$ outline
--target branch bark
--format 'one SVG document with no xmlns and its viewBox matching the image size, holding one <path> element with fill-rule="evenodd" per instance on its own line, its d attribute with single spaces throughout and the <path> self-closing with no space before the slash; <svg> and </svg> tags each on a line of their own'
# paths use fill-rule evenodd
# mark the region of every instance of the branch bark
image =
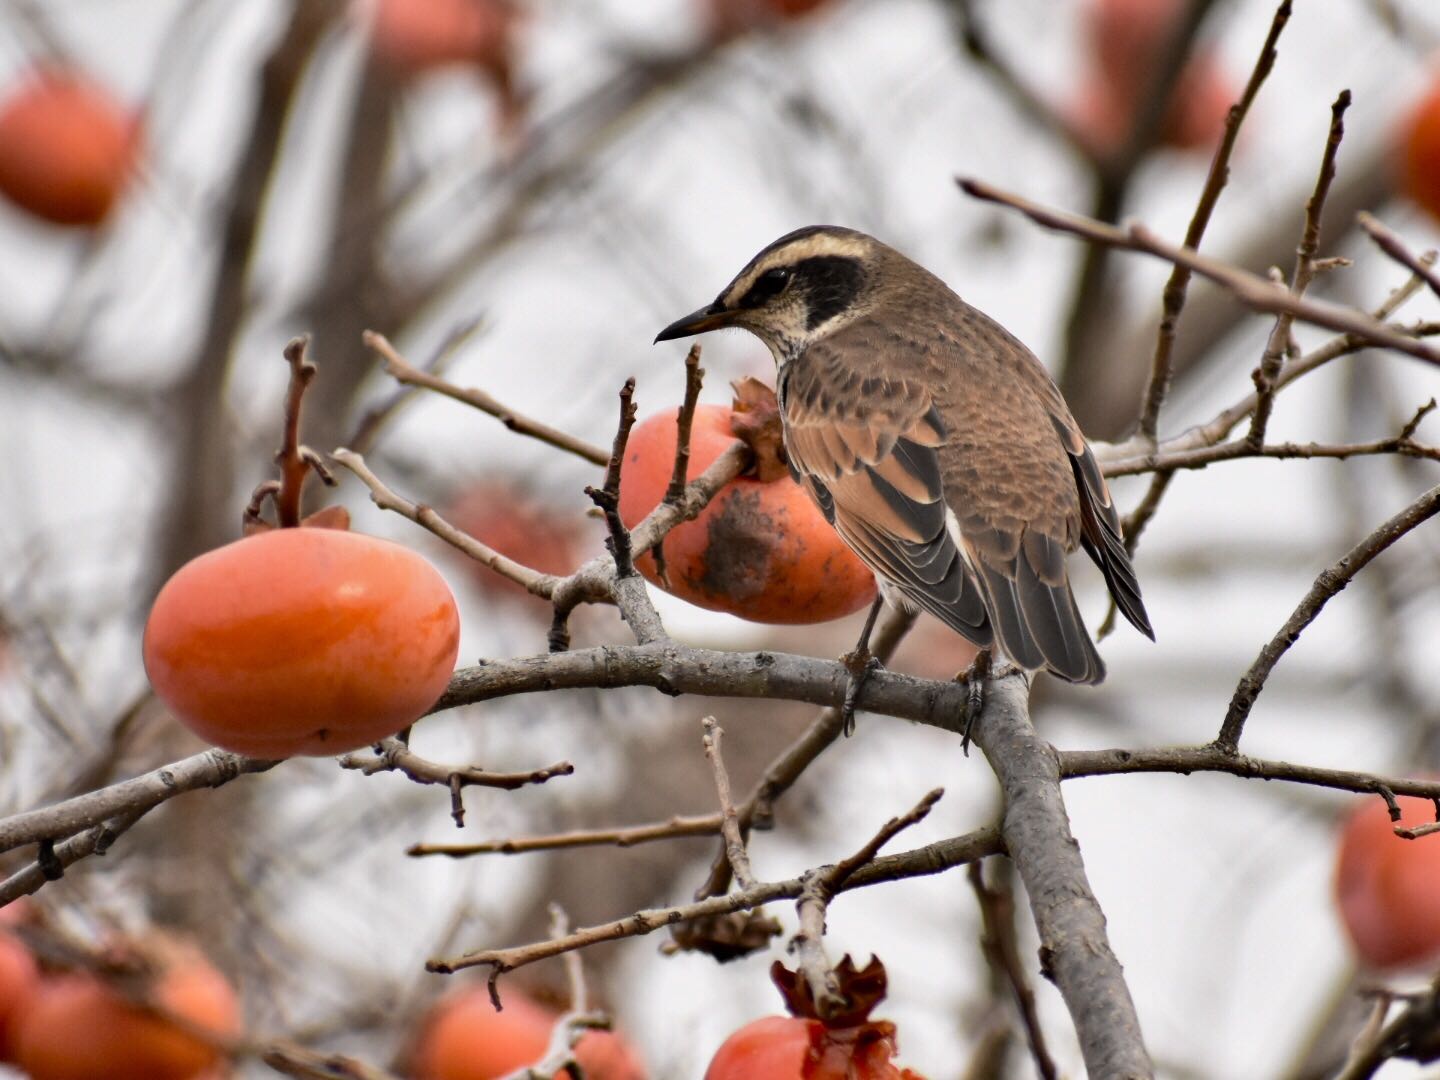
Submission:
<svg viewBox="0 0 1440 1080">
<path fill-rule="evenodd" d="M 1088 881 L 1078 845 L 1073 838 L 1060 789 L 1060 759 L 1053 747 L 1038 737 L 1029 718 L 1027 680 L 1017 674 L 990 681 L 973 737 L 994 769 L 1006 801 L 1001 835 L 1025 886 L 1039 937 L 1041 972 L 1060 989 L 1074 1024 L 1089 1077 L 1100 1078 L 1147 1078 L 1154 1075 L 1132 998 L 1106 934 L 1104 915 Z"/>
</svg>

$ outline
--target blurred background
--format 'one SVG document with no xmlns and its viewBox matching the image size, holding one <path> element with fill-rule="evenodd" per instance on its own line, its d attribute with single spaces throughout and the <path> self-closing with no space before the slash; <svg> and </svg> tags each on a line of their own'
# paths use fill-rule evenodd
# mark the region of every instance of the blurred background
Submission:
<svg viewBox="0 0 1440 1080">
<path fill-rule="evenodd" d="M 307 403 L 305 441 L 324 451 L 355 439 L 364 415 L 395 392 L 359 335 L 382 330 L 410 359 L 594 443 L 609 445 L 619 384 L 634 374 L 641 418 L 680 402 L 683 347 L 649 344 L 659 327 L 710 299 L 757 250 L 787 230 L 820 221 L 865 229 L 906 252 L 1019 336 L 1053 369 L 1092 439 L 1117 439 L 1134 427 L 1168 268 L 1127 256 L 1104 258 L 956 190 L 954 176 L 973 175 L 1041 202 L 1184 234 L 1228 105 L 1248 77 L 1275 10 L 1268 0 L 1175 4 L 1152 0 L 472 0 L 371 3 L 190 0 L 0 2 L 0 251 L 0 810 L 13 813 L 112 782 L 202 748 L 149 697 L 138 642 L 156 588 L 190 557 L 239 536 L 240 511 L 278 444 L 288 338 L 309 331 L 320 376 Z M 308 759 L 170 804 L 36 898 L 63 925 L 91 937 L 159 925 L 192 935 L 242 994 L 247 1030 L 395 1065 L 429 1002 L 462 979 L 423 974 L 426 957 L 543 938 L 551 899 L 579 926 L 688 898 L 708 870 L 714 839 L 473 860 L 407 859 L 406 846 L 648 822 L 716 809 L 698 721 L 713 711 L 740 792 L 814 715 L 808 707 L 669 698 L 637 691 L 531 695 L 426 719 L 413 742 L 430 759 L 510 771 L 571 759 L 576 775 L 516 792 L 468 790 L 465 832 L 456 833 L 445 791 Z M 1358 967 L 1331 900 L 1338 818 L 1352 802 L 1325 793 L 1213 776 L 1076 780 L 1064 795 L 1161 1074 L 1176 1077 L 1325 1076 L 1364 1016 L 1353 990 L 1382 978 Z M 1112 675 L 1098 691 L 1040 683 L 1036 723 L 1061 748 L 1190 744 L 1214 737 L 1236 681 L 1324 567 L 1438 478 L 1433 462 L 1387 459 L 1229 463 L 1178 476 L 1137 554 L 1158 644 L 1122 628 L 1102 645 Z M 1244 132 L 1205 250 L 1253 269 L 1290 268 L 1336 93 L 1354 91 L 1321 253 L 1357 261 L 1317 281 L 1315 295 L 1373 310 L 1406 277 L 1352 227 L 1356 210 L 1374 210 L 1417 251 L 1440 244 L 1440 225 L 1409 197 L 1400 147 L 1432 79 L 1440 12 L 1424 0 L 1300 0 Z M 1277 670 L 1250 722 L 1245 748 L 1256 755 L 1414 776 L 1437 768 L 1440 539 L 1431 527 L 1405 540 L 1332 603 Z M 421 394 L 364 435 L 370 466 L 407 497 L 454 510 L 457 522 L 542 570 L 566 572 L 601 549 L 583 489 L 599 472 L 455 402 Z M 829 951 L 884 958 L 903 1062 L 930 1078 L 961 1078 L 1006 1004 L 979 951 L 975 898 L 959 872 L 843 895 L 830 910 Z M 905 848 L 988 824 L 998 809 L 990 769 L 944 733 L 867 715 L 810 770 L 751 848 L 762 881 L 845 856 L 934 785 L 948 794 Z M 721 967 L 703 955 L 660 956 L 658 935 L 586 951 L 586 974 L 655 1077 L 697 1078 L 726 1033 L 781 1006 L 765 972 L 777 949 Z M 1391 436 L 1438 387 L 1434 372 L 1396 355 L 1358 354 L 1301 381 L 1278 399 L 1272 438 L 1340 442 Z M 544 652 L 549 610 L 369 501 L 348 474 L 336 494 L 365 532 L 401 540 L 439 565 L 463 605 L 461 661 Z M 1246 394 L 1271 324 L 1198 284 L 1180 327 L 1177 386 L 1160 423 L 1163 436 L 1204 421 Z M 654 591 L 671 633 L 698 644 L 840 655 L 862 618 L 788 631 L 700 610 Z M 1131 140 L 1135 102 L 1166 42 L 1195 25 L 1177 102 L 1147 139 Z M 704 402 L 728 402 L 730 379 L 774 373 L 763 346 L 740 333 L 706 339 Z M 946 678 L 968 661 L 954 637 L 922 622 L 891 667 Z M 1079 1076 L 1079 1053 L 1058 993 L 1037 976 L 1041 1018 L 1062 1072 Z M 2 119 L 45 70 L 78 110 Z M 565 983 L 558 963 L 508 976 L 503 985 L 557 1001 Z M 612 610 L 577 619 L 576 644 L 628 640 Z M 1102 582 L 1078 568 L 1089 624 L 1104 619 Z M 987 1075 L 1031 1075 L 1021 1041 Z M 1124 510 L 1143 495 L 1145 479 L 1115 484 Z M 1403 317 L 1435 318 L 1436 299 L 1420 295 Z M 1021 954 L 1033 963 L 1033 932 L 1022 903 Z M 1297 326 L 1302 349 L 1327 337 Z"/>
</svg>

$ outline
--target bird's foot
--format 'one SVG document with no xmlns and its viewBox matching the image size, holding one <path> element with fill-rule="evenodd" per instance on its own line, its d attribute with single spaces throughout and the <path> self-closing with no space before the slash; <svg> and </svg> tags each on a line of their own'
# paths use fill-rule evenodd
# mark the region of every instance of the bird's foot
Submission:
<svg viewBox="0 0 1440 1080">
<path fill-rule="evenodd" d="M 966 670 L 957 675 L 956 680 L 966 684 L 968 692 L 964 723 L 962 730 L 962 752 L 967 758 L 971 739 L 973 726 L 983 710 L 986 684 L 996 669 L 992 651 L 987 648 L 979 650 L 972 662 Z"/>
<path fill-rule="evenodd" d="M 848 671 L 846 690 L 841 709 L 842 731 L 847 738 L 855 732 L 855 711 L 859 696 L 866 682 L 873 673 L 884 669 L 881 661 L 873 655 L 867 647 L 862 645 L 838 658 Z"/>
</svg>

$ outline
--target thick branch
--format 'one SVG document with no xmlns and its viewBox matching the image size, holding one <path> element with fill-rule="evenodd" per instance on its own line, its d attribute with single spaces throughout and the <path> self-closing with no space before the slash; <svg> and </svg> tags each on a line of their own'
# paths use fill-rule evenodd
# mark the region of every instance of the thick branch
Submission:
<svg viewBox="0 0 1440 1080">
<path fill-rule="evenodd" d="M 1106 934 L 1105 917 L 1089 885 L 1079 847 L 1072 836 L 1060 788 L 1059 760 L 1055 750 L 1037 736 L 1028 714 L 1028 686 L 1023 676 L 1013 675 L 988 682 L 983 710 L 973 734 L 996 774 L 1006 801 L 1002 832 L 1007 849 L 1025 885 L 1039 937 L 1042 973 L 1058 986 L 1072 1018 L 1090 1077 L 1149 1077 L 1154 1075 L 1130 992 Z"/>
<path fill-rule="evenodd" d="M 175 796 L 206 787 L 217 787 L 241 775 L 266 771 L 279 762 L 249 758 L 214 748 L 106 788 L 70 799 L 56 805 L 31 811 L 0 820 L 0 853 L 43 840 L 58 841 L 91 827 L 99 825 L 123 813 L 145 813 Z"/>
</svg>

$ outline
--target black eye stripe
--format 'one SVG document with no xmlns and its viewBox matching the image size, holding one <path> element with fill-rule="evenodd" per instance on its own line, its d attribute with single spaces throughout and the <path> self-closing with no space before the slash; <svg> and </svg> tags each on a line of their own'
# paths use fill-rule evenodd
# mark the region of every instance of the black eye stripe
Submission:
<svg viewBox="0 0 1440 1080">
<path fill-rule="evenodd" d="M 783 292 L 793 276 L 790 267 L 772 267 L 759 276 L 741 300 L 740 306 L 746 308 L 757 307 Z"/>
</svg>

